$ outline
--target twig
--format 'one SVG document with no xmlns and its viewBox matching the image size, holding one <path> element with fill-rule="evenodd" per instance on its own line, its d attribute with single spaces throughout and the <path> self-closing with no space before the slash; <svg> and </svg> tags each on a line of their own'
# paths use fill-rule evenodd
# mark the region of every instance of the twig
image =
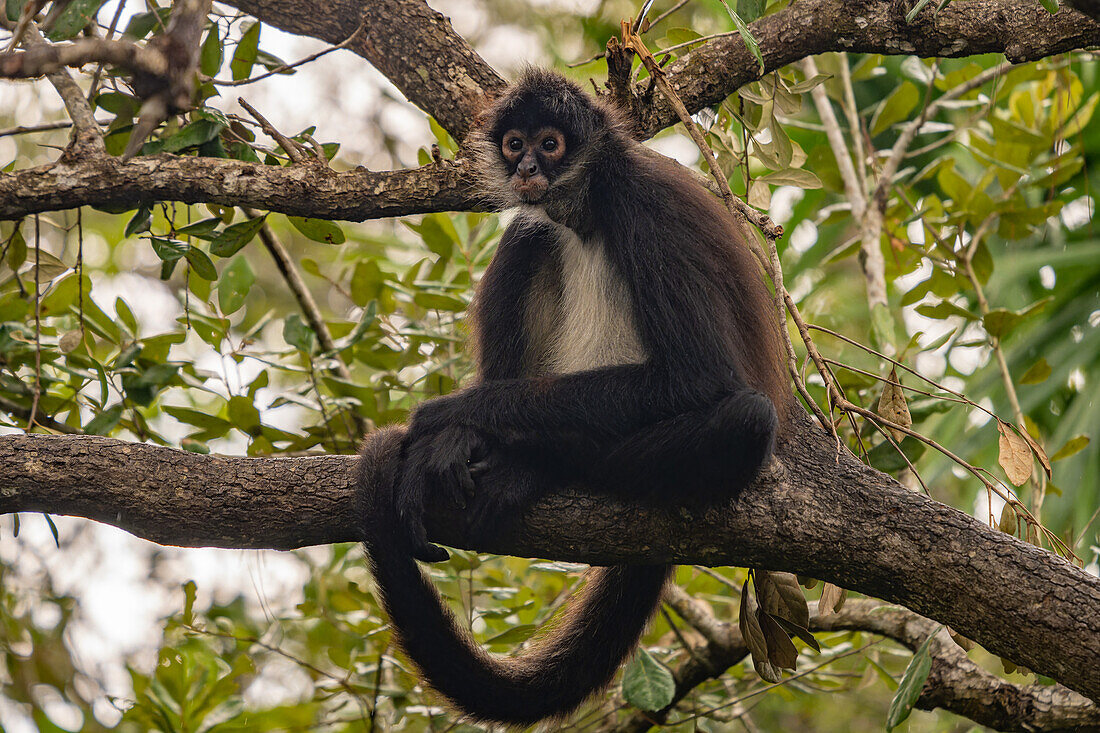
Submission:
<svg viewBox="0 0 1100 733">
<path fill-rule="evenodd" d="M 262 80 L 313 61 L 334 51 L 345 48 L 356 38 L 366 25 L 365 21 L 341 43 L 326 48 L 292 63 L 283 64 L 260 75 L 240 80 L 221 80 L 214 78 L 208 79 L 212 83 L 219 86 L 231 87 L 242 86 Z"/>
<path fill-rule="evenodd" d="M 123 10 L 126 4 L 125 0 L 119 0 L 117 7 L 107 30 L 105 37 L 108 41 L 112 40 Z M 104 66 L 103 63 L 99 63 L 93 75 L 91 84 L 88 93 L 86 96 L 90 104 L 94 99 L 98 90 Z"/>
<path fill-rule="evenodd" d="M 885 210 L 887 199 L 887 193 L 893 184 L 893 180 L 909 146 L 924 123 L 946 103 L 982 86 L 991 80 L 996 79 L 1017 65 L 1009 62 L 1005 62 L 977 75 L 968 81 L 955 87 L 923 107 L 918 117 L 903 128 L 881 170 L 878 183 L 873 194 L 872 199 L 880 210 Z"/>
<path fill-rule="evenodd" d="M 28 431 L 35 425 L 61 433 L 74 435 L 82 432 L 47 415 L 35 414 L 32 421 L 32 410 L 23 406 L 0 395 L 0 411 L 14 415 L 26 421 Z"/>
<path fill-rule="evenodd" d="M 649 23 L 646 29 L 646 32 L 671 15 L 689 3 L 691 0 L 681 0 L 671 8 L 660 15 Z"/>
<path fill-rule="evenodd" d="M 101 131 L 95 119 L 90 105 L 83 92 L 64 67 L 58 67 L 46 73 L 47 78 L 60 96 L 73 125 L 73 131 L 70 137 L 70 147 L 91 155 L 102 155 L 106 153 Z M 47 53 L 56 48 L 48 43 L 33 22 L 27 24 L 23 43 L 28 49 L 24 54 Z M 0 54 L 0 68 L 5 63 Z"/>
<path fill-rule="evenodd" d="M 261 227 L 259 233 L 261 241 L 272 256 L 279 270 L 299 305 L 302 312 L 317 338 L 322 350 L 332 361 L 331 371 L 338 377 L 348 382 L 352 381 L 352 376 L 346 364 L 340 356 L 333 338 L 316 303 L 305 282 L 284 245 L 276 238 L 270 226 L 265 222 Z M 353 436 L 356 440 L 370 431 L 370 425 L 366 418 L 357 412 L 352 412 L 358 435 Z M 242 207 L 242 211 L 250 218 L 256 218 L 259 213 L 247 207 Z"/>
<path fill-rule="evenodd" d="M 238 98 L 238 102 L 248 111 L 267 134 L 277 141 L 294 163 L 306 163 L 309 158 L 304 149 L 300 144 L 286 137 L 249 103 L 242 98 Z"/>
</svg>

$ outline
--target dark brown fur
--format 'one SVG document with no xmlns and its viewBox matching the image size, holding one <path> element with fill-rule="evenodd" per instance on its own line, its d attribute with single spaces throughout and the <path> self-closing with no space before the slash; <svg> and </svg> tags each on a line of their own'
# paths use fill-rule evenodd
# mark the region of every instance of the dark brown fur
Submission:
<svg viewBox="0 0 1100 733">
<path fill-rule="evenodd" d="M 443 497 L 468 508 L 473 526 L 487 532 L 500 516 L 513 516 L 538 496 L 568 482 L 666 505 L 728 497 L 750 483 L 770 456 L 780 419 L 790 402 L 770 295 L 736 226 L 722 205 L 677 165 L 648 156 L 625 132 L 616 115 L 557 74 L 532 69 L 489 110 L 477 139 L 489 197 L 501 206 L 521 205 L 478 289 L 471 314 L 480 382 L 455 394 L 426 402 L 417 409 L 401 445 L 401 461 L 381 466 L 367 445 L 361 467 L 364 498 L 364 534 L 378 586 L 404 649 L 431 686 L 472 718 L 524 725 L 570 712 L 607 683 L 635 645 L 658 601 L 670 568 L 636 566 L 595 569 L 567 612 L 519 656 L 499 659 L 484 652 L 458 624 L 412 559 L 441 560 L 447 554 L 427 542 L 422 520 L 425 504 Z M 511 129 L 536 142 L 546 126 L 563 133 L 565 156 L 501 155 L 502 135 Z M 601 333 L 610 340 L 585 349 Z"/>
</svg>

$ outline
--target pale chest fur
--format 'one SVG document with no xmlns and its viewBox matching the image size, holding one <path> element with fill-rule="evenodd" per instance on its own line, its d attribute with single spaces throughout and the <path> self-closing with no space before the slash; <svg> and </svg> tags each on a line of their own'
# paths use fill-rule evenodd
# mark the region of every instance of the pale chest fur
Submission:
<svg viewBox="0 0 1100 733">
<path fill-rule="evenodd" d="M 542 278 L 542 284 L 537 285 L 528 304 L 530 320 L 538 321 L 543 336 L 534 347 L 541 353 L 536 354 L 537 371 L 545 373 L 569 373 L 606 366 L 642 362 L 647 358 L 637 329 L 631 297 L 626 285 L 614 270 L 599 243 L 582 241 L 570 230 L 562 228 L 557 255 L 553 260 L 556 277 Z"/>
</svg>

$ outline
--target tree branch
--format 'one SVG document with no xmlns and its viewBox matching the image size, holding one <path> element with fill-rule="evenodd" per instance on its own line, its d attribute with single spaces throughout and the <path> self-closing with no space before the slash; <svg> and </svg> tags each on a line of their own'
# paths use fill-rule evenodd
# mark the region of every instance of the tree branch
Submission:
<svg viewBox="0 0 1100 733">
<path fill-rule="evenodd" d="M 1055 679 L 1085 695 L 1100 699 L 1100 580 L 1052 554 L 989 527 L 971 517 L 908 490 L 837 448 L 826 434 L 800 418 L 764 476 L 740 497 L 720 506 L 679 506 L 673 511 L 648 508 L 575 489 L 545 497 L 522 517 L 503 519 L 491 535 L 472 535 L 461 511 L 435 506 L 428 522 L 432 540 L 487 552 L 604 564 L 647 562 L 745 566 L 796 572 L 903 605 L 946 624 L 995 653 Z M 0 438 L 0 512 L 38 511 L 91 517 L 165 544 L 287 548 L 356 539 L 352 457 L 328 456 L 308 458 L 231 458 L 195 455 L 169 449 L 98 438 L 26 435 Z M 370 444 L 380 461 L 395 456 L 399 431 L 382 431 Z"/>
<path fill-rule="evenodd" d="M 356 221 L 413 214 L 479 208 L 479 201 L 473 192 L 474 175 L 468 162 L 463 159 L 430 164 L 420 168 L 386 172 L 372 172 L 362 168 L 340 173 L 322 166 L 269 166 L 224 159 L 174 156 L 162 154 L 131 159 L 128 163 L 110 156 L 85 157 L 78 161 L 65 160 L 45 166 L 0 175 L 0 219 L 17 219 L 32 213 L 84 206 L 132 206 L 154 201 L 177 201 L 187 203 L 215 203 L 227 206 L 246 206 L 300 216 Z"/>
<path fill-rule="evenodd" d="M 930 620 L 905 609 L 868 599 L 850 599 L 836 613 L 821 615 L 816 601 L 810 603 L 810 629 L 816 632 L 841 631 L 865 631 L 893 639 L 915 652 L 929 635 L 936 633 L 929 649 L 932 663 L 931 671 L 916 706 L 923 709 L 941 708 L 1000 731 L 1064 731 L 1100 728 L 1100 706 L 1061 685 L 1013 684 L 985 670 L 970 660 L 965 651 L 954 642 L 946 630 Z M 674 671 L 676 686 L 674 702 L 661 711 L 636 715 L 615 730 L 642 733 L 649 730 L 655 721 L 664 722 L 676 703 L 705 681 L 720 676 L 730 667 L 741 662 L 749 653 L 737 626 L 710 618 L 704 622 L 713 627 L 705 636 L 708 642 L 691 650 L 691 657 Z M 681 598 L 674 607 L 678 613 L 691 598 Z"/>
<path fill-rule="evenodd" d="M 911 54 L 921 57 L 960 57 L 986 53 L 1004 53 L 1011 63 L 1036 60 L 1059 53 L 1100 44 L 1100 20 L 1065 6 L 1052 16 L 1039 3 L 1028 0 L 973 0 L 951 3 L 937 12 L 932 2 L 909 24 L 904 19 L 909 4 L 878 0 L 802 0 L 749 25 L 758 41 L 767 74 L 805 57 L 832 51 L 844 51 L 892 55 Z M 756 63 L 740 37 L 722 37 L 704 45 L 674 62 L 667 69 L 669 80 L 686 106 L 693 112 L 718 103 L 745 84 L 760 78 Z M 672 105 L 661 96 L 644 103 L 638 96 L 633 111 L 646 138 L 651 136 L 678 120 Z"/>
</svg>

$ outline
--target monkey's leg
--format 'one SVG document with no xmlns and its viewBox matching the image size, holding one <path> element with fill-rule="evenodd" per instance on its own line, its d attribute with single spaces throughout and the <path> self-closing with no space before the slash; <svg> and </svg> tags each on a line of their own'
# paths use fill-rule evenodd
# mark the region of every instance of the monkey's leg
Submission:
<svg viewBox="0 0 1100 733">
<path fill-rule="evenodd" d="M 720 400 L 710 407 L 677 415 L 641 429 L 620 442 L 597 466 L 597 476 L 615 491 L 632 495 L 665 494 L 670 490 L 704 498 L 713 493 L 733 494 L 750 484 L 773 451 L 778 422 L 775 409 L 769 398 L 747 387 Z"/>
</svg>

